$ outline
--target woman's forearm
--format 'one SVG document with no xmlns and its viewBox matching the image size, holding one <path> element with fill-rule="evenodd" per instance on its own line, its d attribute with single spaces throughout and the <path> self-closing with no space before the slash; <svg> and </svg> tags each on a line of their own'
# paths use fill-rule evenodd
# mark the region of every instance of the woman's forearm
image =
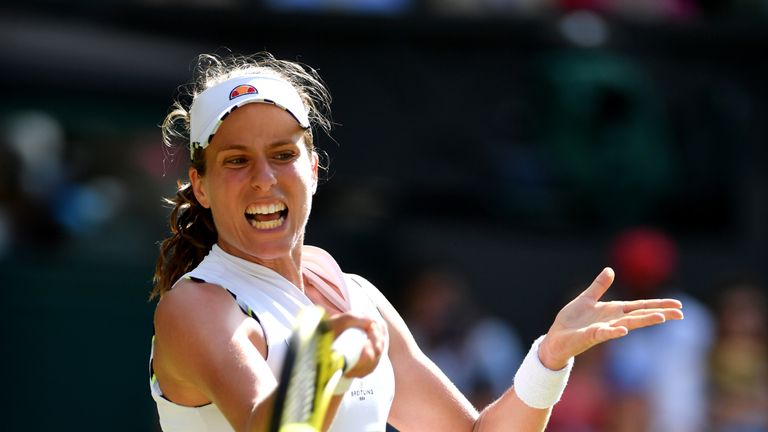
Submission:
<svg viewBox="0 0 768 432">
<path fill-rule="evenodd" d="M 498 399 L 483 410 L 474 425 L 473 432 L 519 431 L 532 432 L 537 432 L 544 431 L 550 416 L 552 408 L 540 409 L 530 407 L 523 402 L 517 395 L 513 387 L 511 387 Z"/>
</svg>

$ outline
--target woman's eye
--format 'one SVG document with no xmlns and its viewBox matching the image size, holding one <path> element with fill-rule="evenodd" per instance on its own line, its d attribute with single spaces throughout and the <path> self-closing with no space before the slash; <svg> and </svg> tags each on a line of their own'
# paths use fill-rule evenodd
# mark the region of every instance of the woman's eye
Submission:
<svg viewBox="0 0 768 432">
<path fill-rule="evenodd" d="M 276 153 L 275 158 L 281 161 L 287 161 L 292 159 L 295 155 L 295 153 L 291 151 L 288 151 L 284 152 Z"/>
<path fill-rule="evenodd" d="M 234 157 L 225 160 L 225 164 L 230 165 L 241 165 L 245 163 L 246 163 L 246 159 L 242 157 Z"/>
</svg>

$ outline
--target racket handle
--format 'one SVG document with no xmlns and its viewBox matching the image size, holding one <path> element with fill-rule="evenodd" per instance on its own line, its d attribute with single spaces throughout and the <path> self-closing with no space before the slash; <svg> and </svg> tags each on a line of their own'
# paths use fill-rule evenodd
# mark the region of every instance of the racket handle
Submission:
<svg viewBox="0 0 768 432">
<path fill-rule="evenodd" d="M 344 357 L 345 361 L 343 371 L 346 372 L 355 366 L 359 359 L 363 348 L 367 340 L 367 334 L 361 328 L 351 327 L 342 332 L 335 340 L 332 344 L 332 350 Z"/>
</svg>

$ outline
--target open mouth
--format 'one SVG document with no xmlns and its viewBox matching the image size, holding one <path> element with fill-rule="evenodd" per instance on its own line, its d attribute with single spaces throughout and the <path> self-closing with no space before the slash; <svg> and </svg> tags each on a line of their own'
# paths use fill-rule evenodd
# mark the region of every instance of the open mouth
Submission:
<svg viewBox="0 0 768 432">
<path fill-rule="evenodd" d="M 287 207 L 281 202 L 276 203 L 259 205 L 253 204 L 248 207 L 245 212 L 245 217 L 253 228 L 266 230 L 281 227 L 285 221 L 288 211 Z"/>
</svg>

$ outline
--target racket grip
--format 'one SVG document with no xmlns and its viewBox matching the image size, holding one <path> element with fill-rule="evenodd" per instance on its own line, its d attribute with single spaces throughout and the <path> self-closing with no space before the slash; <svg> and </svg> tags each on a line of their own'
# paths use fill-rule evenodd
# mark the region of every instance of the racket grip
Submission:
<svg viewBox="0 0 768 432">
<path fill-rule="evenodd" d="M 343 371 L 346 372 L 354 367 L 359 360 L 363 347 L 367 340 L 367 334 L 361 328 L 352 327 L 343 331 L 335 340 L 332 344 L 332 350 L 337 353 L 343 356 L 345 360 Z"/>
</svg>

